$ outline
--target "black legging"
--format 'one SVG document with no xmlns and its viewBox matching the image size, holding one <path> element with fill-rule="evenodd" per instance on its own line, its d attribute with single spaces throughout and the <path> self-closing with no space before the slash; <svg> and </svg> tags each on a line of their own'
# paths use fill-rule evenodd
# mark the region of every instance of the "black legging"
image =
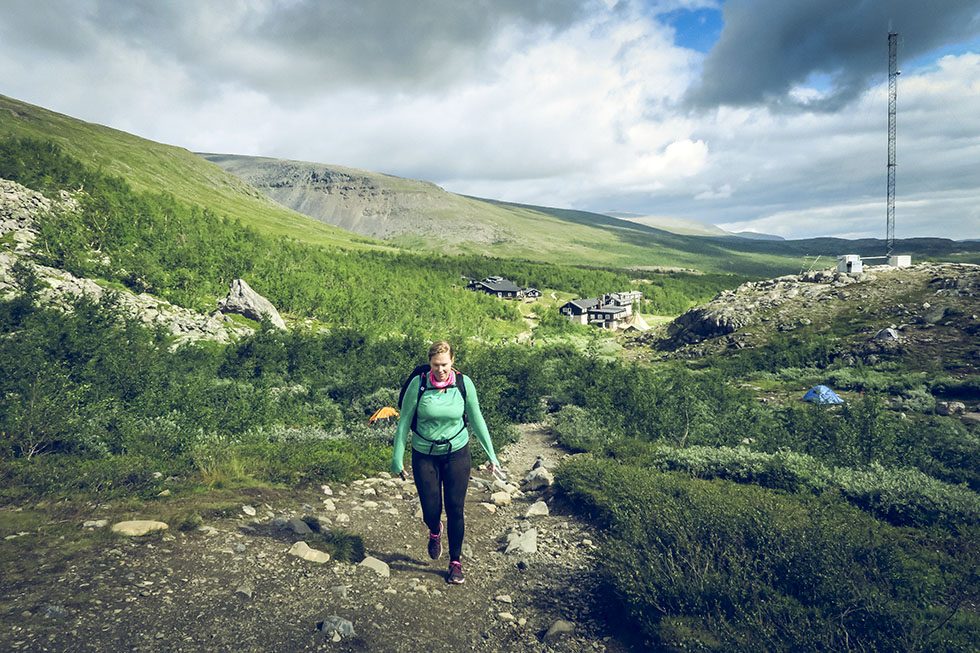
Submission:
<svg viewBox="0 0 980 653">
<path fill-rule="evenodd" d="M 448 540 L 450 561 L 459 561 L 464 537 L 464 502 L 471 471 L 471 457 L 468 445 L 447 455 L 428 455 L 412 450 L 412 463 L 414 479 L 419 496 L 424 520 L 431 533 L 439 533 L 444 493 L 446 507 Z"/>
</svg>

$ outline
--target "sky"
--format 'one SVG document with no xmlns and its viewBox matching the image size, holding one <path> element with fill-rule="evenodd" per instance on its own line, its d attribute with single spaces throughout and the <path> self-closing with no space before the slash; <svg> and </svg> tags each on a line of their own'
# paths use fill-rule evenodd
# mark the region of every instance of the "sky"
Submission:
<svg viewBox="0 0 980 653">
<path fill-rule="evenodd" d="M 884 237 L 887 145 L 887 32 L 899 32 L 896 237 L 980 238 L 980 0 L 492 0 L 170 0 L 0 0 L 0 94 L 195 151 L 261 155 L 343 165 L 434 182 L 452 192 L 537 205 L 693 219 L 735 231 L 755 231 L 787 237 Z"/>
</svg>

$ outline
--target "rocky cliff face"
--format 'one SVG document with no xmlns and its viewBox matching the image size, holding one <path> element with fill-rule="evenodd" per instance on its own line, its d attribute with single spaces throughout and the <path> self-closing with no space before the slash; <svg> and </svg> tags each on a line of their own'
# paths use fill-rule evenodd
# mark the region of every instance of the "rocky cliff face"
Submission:
<svg viewBox="0 0 980 653">
<path fill-rule="evenodd" d="M 205 158 L 247 182 L 278 203 L 318 220 L 362 235 L 385 239 L 406 235 L 428 236 L 451 242 L 463 241 L 487 243 L 510 237 L 501 227 L 464 219 L 465 215 L 473 210 L 469 205 L 477 201 L 449 193 L 432 183 L 388 176 L 344 167 L 268 158 L 218 154 L 201 154 Z"/>
<path fill-rule="evenodd" d="M 235 324 L 217 312 L 205 315 L 177 306 L 144 293 L 139 294 L 122 290 L 110 290 L 93 280 L 77 277 L 65 271 L 37 264 L 30 258 L 30 249 L 37 235 L 37 217 L 43 213 L 54 210 L 74 210 L 76 206 L 74 199 L 64 192 L 59 200 L 50 200 L 41 194 L 8 180 L 0 179 L 0 297 L 8 297 L 18 292 L 12 273 L 13 266 L 20 261 L 32 267 L 44 285 L 40 295 L 42 303 L 64 310 L 69 310 L 74 300 L 84 294 L 100 302 L 110 291 L 114 293 L 122 310 L 148 325 L 162 325 L 173 335 L 175 345 L 190 340 L 206 339 L 227 342 L 233 338 L 251 332 L 250 328 Z"/>
</svg>

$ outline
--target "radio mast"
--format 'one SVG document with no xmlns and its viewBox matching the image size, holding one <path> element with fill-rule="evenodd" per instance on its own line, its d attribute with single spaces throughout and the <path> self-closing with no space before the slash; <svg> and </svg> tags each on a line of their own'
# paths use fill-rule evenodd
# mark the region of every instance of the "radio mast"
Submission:
<svg viewBox="0 0 980 653">
<path fill-rule="evenodd" d="M 897 68 L 897 46 L 898 34 L 894 32 L 889 32 L 888 39 L 889 72 L 888 81 L 889 90 L 888 111 L 888 141 L 886 219 L 886 257 L 891 255 L 894 249 L 895 233 L 895 190 L 896 156 L 897 100 L 897 78 L 900 73 Z"/>
</svg>

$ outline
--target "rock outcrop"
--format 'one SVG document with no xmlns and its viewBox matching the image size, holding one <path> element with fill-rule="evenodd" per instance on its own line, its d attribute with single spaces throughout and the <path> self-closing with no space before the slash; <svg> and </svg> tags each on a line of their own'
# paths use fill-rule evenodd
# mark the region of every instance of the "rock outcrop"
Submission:
<svg viewBox="0 0 980 653">
<path fill-rule="evenodd" d="M 255 291 L 242 279 L 234 279 L 231 284 L 228 295 L 218 303 L 219 310 L 223 313 L 233 313 L 240 314 L 252 320 L 259 321 L 266 317 L 278 328 L 285 329 L 286 325 L 276 308 L 270 301 Z"/>
<path fill-rule="evenodd" d="M 952 317 L 968 310 L 967 316 L 975 312 L 970 308 L 980 296 L 980 265 L 947 263 L 926 263 L 903 269 L 880 266 L 866 268 L 863 274 L 853 276 L 829 270 L 821 270 L 742 284 L 738 288 L 721 292 L 709 303 L 692 309 L 678 317 L 668 326 L 666 339 L 658 343 L 659 348 L 672 350 L 720 338 L 725 346 L 738 348 L 746 345 L 747 329 L 786 332 L 814 325 L 827 326 L 848 311 L 859 315 L 847 315 L 847 325 L 861 324 L 872 330 L 864 336 L 870 349 L 897 350 L 906 339 L 900 320 L 912 325 L 946 325 Z M 937 306 L 925 302 L 917 309 L 907 305 L 910 294 L 936 299 Z M 874 324 L 875 312 L 892 317 L 889 322 Z"/>
<path fill-rule="evenodd" d="M 173 335 L 175 346 L 188 341 L 205 339 L 227 342 L 252 332 L 250 328 L 234 324 L 218 313 L 203 315 L 194 311 L 176 306 L 145 293 L 138 294 L 127 290 L 109 289 L 93 280 L 77 277 L 69 272 L 35 263 L 30 257 L 31 247 L 38 233 L 37 216 L 50 211 L 72 211 L 77 209 L 77 202 L 68 194 L 63 192 L 59 200 L 52 200 L 39 193 L 8 180 L 0 179 L 0 243 L 5 241 L 12 244 L 5 249 L 0 246 L 0 297 L 8 297 L 18 292 L 11 269 L 19 261 L 31 267 L 38 276 L 43 287 L 38 298 L 42 304 L 67 312 L 79 297 L 84 295 L 100 303 L 110 292 L 115 297 L 121 311 L 149 326 L 162 326 Z"/>
</svg>

